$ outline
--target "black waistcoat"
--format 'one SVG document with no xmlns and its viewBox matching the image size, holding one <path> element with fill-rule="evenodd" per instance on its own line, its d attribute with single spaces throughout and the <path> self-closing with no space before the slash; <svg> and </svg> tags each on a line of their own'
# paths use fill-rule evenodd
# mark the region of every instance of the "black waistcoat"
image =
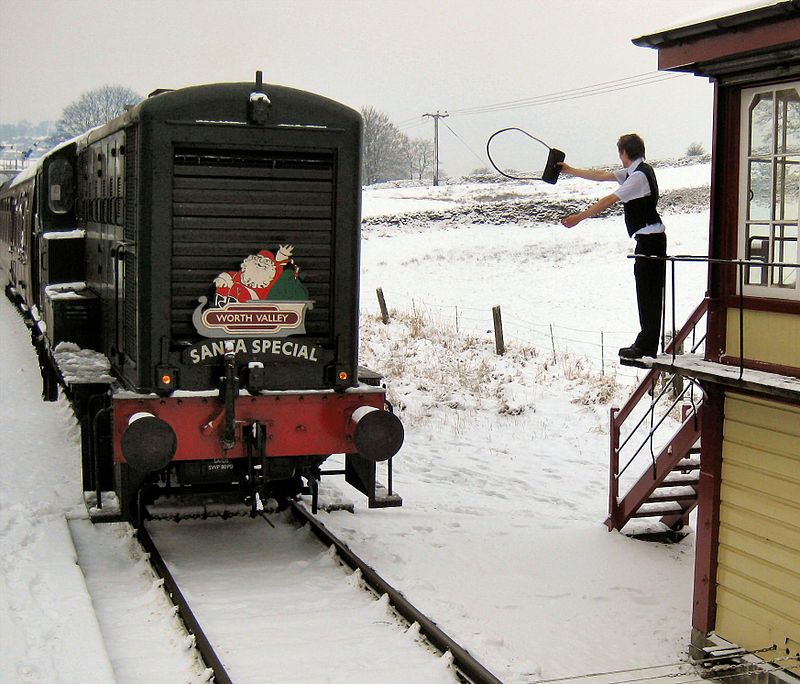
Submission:
<svg viewBox="0 0 800 684">
<path fill-rule="evenodd" d="M 641 171 L 646 177 L 650 190 L 650 195 L 628 201 L 623 204 L 625 221 L 628 233 L 631 237 L 639 230 L 647 225 L 661 222 L 661 218 L 656 209 L 656 205 L 659 198 L 659 192 L 655 174 L 651 166 L 642 161 L 632 173 Z"/>
</svg>

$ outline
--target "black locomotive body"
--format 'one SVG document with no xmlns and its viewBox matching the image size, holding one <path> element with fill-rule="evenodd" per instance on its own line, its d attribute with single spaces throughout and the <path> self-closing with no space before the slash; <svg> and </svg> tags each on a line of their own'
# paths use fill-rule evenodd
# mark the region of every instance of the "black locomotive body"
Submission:
<svg viewBox="0 0 800 684">
<path fill-rule="evenodd" d="M 388 409 L 379 376 L 358 366 L 358 312 L 361 118 L 357 112 L 320 96 L 280 86 L 262 86 L 259 73 L 254 84 L 215 84 L 156 93 L 110 122 L 56 148 L 0 190 L 0 271 L 9 293 L 27 314 L 42 368 L 45 400 L 57 397 L 57 382 L 64 386 L 82 423 L 84 490 L 117 492 L 122 517 L 134 518 L 138 499 L 191 490 L 234 489 L 253 501 L 278 493 L 297 493 L 303 485 L 316 494 L 321 464 L 331 453 L 345 453 L 345 478 L 369 497 L 370 506 L 400 505 L 400 498 L 375 483 L 376 462 L 390 459 L 402 444 L 402 426 Z M 100 373 L 73 367 L 77 348 L 82 359 L 91 349 L 108 369 Z"/>
</svg>

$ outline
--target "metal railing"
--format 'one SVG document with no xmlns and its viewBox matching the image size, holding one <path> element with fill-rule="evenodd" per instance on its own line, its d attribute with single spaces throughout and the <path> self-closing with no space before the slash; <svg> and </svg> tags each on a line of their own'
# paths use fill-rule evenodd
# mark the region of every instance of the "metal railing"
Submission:
<svg viewBox="0 0 800 684">
<path fill-rule="evenodd" d="M 745 282 L 745 269 L 750 268 L 778 270 L 782 273 L 786 271 L 797 271 L 794 276 L 795 280 L 795 288 L 800 287 L 800 264 L 776 261 L 769 261 L 760 258 L 754 259 L 721 259 L 704 256 L 688 255 L 679 255 L 663 257 L 656 257 L 630 254 L 629 258 L 651 259 L 670 263 L 670 272 L 672 292 L 671 301 L 671 318 L 673 331 L 676 324 L 676 284 L 675 269 L 676 263 L 706 263 L 710 265 L 727 266 L 736 266 L 736 273 L 739 321 L 739 380 L 743 377 L 745 356 L 744 315 L 745 285 L 753 285 Z M 672 353 L 674 361 L 676 352 L 673 348 Z M 665 353 L 669 353 L 668 349 L 664 349 Z"/>
<path fill-rule="evenodd" d="M 619 505 L 620 484 L 623 476 L 647 447 L 654 476 L 656 471 L 654 439 L 657 433 L 675 408 L 683 401 L 690 409 L 682 411 L 684 420 L 690 417 L 696 420 L 702 399 L 696 400 L 694 394 L 694 382 L 679 389 L 676 385 L 676 376 L 670 376 L 657 393 L 657 385 L 663 371 L 651 369 L 634 391 L 623 407 L 611 407 L 610 414 L 609 519 L 615 526 L 618 522 L 617 510 Z M 698 328 L 708 311 L 708 300 L 703 300 L 690 316 L 684 325 L 664 347 L 664 353 L 676 355 L 690 337 L 690 353 L 696 353 L 706 341 L 705 333 L 698 334 Z M 622 437 L 623 426 L 645 400 L 650 405 L 642 411 L 634 426 Z M 629 445 L 636 448 L 621 467 L 622 452 Z M 672 401 L 661 402 L 671 392 Z M 649 422 L 646 432 L 640 429 Z M 639 439 L 637 446 L 633 441 L 637 435 Z"/>
<path fill-rule="evenodd" d="M 609 523 L 618 523 L 619 497 L 622 477 L 645 450 L 649 452 L 654 478 L 656 473 L 656 449 L 668 448 L 676 440 L 685 440 L 683 433 L 686 420 L 690 418 L 695 421 L 695 431 L 699 426 L 697 422 L 702 396 L 695 400 L 693 381 L 685 388 L 676 388 L 677 375 L 672 375 L 657 393 L 657 384 L 662 374 L 661 370 L 651 369 L 634 391 L 623 407 L 612 407 L 610 413 Z M 746 281 L 745 274 L 749 268 L 759 269 L 760 282 L 764 280 L 764 269 L 768 269 L 767 282 L 771 273 L 779 272 L 782 279 L 791 280 L 792 274 L 787 278 L 787 269 L 800 269 L 797 263 L 771 262 L 762 258 L 729 260 L 690 255 L 653 257 L 632 254 L 630 258 L 653 259 L 670 263 L 671 299 L 670 303 L 672 330 L 676 330 L 676 263 L 705 263 L 721 268 L 736 268 L 739 346 L 738 353 L 739 380 L 743 378 L 745 365 L 745 285 L 754 284 Z M 662 338 L 662 353 L 672 355 L 673 364 L 682 351 L 683 345 L 691 337 L 688 353 L 699 353 L 706 340 L 706 332 L 699 329 L 703 319 L 707 315 L 710 301 L 706 298 L 692 313 L 682 327 L 668 343 Z M 689 396 L 682 412 L 684 425 L 668 439 L 664 445 L 655 446 L 656 433 L 664 424 L 671 412 Z M 633 414 L 640 414 L 634 426 L 623 437 L 623 427 Z M 633 451 L 622 466 L 622 451 L 627 448 Z M 673 399 L 665 408 L 663 400 L 671 390 Z M 650 406 L 641 406 L 646 398 Z M 794 274 L 796 288 L 799 276 Z M 664 329 L 669 329 L 664 319 Z"/>
</svg>

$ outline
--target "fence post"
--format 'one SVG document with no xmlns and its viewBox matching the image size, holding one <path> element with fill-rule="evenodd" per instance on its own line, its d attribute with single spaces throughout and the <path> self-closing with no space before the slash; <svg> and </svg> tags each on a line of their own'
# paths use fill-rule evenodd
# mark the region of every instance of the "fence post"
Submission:
<svg viewBox="0 0 800 684">
<path fill-rule="evenodd" d="M 381 315 L 383 324 L 389 324 L 389 317 L 387 308 L 383 292 L 381 286 L 376 290 L 379 306 L 381 311 Z"/>
<path fill-rule="evenodd" d="M 502 325 L 501 310 L 499 305 L 492 308 L 494 327 L 495 343 L 497 355 L 504 355 L 505 350 Z"/>
<path fill-rule="evenodd" d="M 552 324 L 549 324 L 551 340 L 551 344 L 553 353 L 553 363 L 556 363 L 557 358 L 556 355 L 556 351 L 554 341 L 553 327 Z"/>
<path fill-rule="evenodd" d="M 604 332 L 602 331 L 600 332 L 601 338 L 601 375 L 604 375 Z"/>
</svg>

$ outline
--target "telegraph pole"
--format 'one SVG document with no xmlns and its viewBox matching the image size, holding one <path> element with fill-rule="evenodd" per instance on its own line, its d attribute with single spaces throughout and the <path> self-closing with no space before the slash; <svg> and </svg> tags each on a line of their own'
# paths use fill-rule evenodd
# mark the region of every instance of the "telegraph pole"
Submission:
<svg viewBox="0 0 800 684">
<path fill-rule="evenodd" d="M 449 116 L 446 112 L 443 114 L 437 111 L 436 113 L 429 113 L 421 115 L 424 117 L 430 117 L 434 119 L 434 152 L 433 175 L 433 185 L 438 187 L 438 169 L 439 165 L 438 146 L 438 127 L 440 118 L 446 118 Z"/>
</svg>

